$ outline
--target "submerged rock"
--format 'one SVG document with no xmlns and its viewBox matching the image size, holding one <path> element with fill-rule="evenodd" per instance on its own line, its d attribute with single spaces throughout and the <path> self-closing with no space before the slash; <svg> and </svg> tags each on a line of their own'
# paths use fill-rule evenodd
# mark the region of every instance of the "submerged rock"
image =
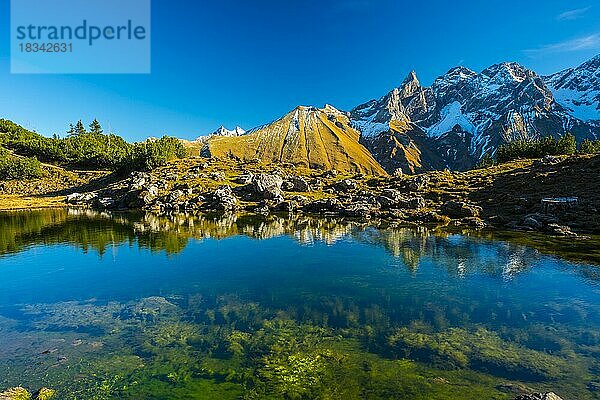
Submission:
<svg viewBox="0 0 600 400">
<path fill-rule="evenodd" d="M 54 399 L 56 394 L 55 390 L 46 388 L 42 388 L 36 392 L 32 395 L 29 391 L 24 388 L 20 387 L 15 387 L 17 388 L 12 388 L 0 393 L 0 400 L 47 400 Z"/>
<path fill-rule="evenodd" d="M 550 392 L 546 393 L 542 393 L 524 394 L 519 396 L 514 399 L 516 400 L 562 400 L 562 398 L 557 395 L 553 392 Z"/>
</svg>

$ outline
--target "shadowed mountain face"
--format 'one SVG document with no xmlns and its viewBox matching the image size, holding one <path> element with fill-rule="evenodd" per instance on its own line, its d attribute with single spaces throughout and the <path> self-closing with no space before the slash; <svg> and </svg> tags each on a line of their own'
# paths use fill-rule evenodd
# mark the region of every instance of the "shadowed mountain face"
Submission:
<svg viewBox="0 0 600 400">
<path fill-rule="evenodd" d="M 543 78 L 554 95 L 555 100 L 565 108 L 572 115 L 576 118 L 598 126 L 600 123 L 600 54 L 576 68 L 571 68 Z"/>
<path fill-rule="evenodd" d="M 600 90 L 600 56 L 581 66 L 544 78 L 517 63 L 504 63 L 491 66 L 479 74 L 464 67 L 456 67 L 434 81 L 430 87 L 422 86 L 412 71 L 401 85 L 381 98 L 356 107 L 351 113 L 352 124 L 361 131 L 361 141 L 389 172 L 398 168 L 411 173 L 446 167 L 459 170 L 472 167 L 483 154 L 495 152 L 499 145 L 513 140 L 532 139 L 547 135 L 559 136 L 568 132 L 575 134 L 578 140 L 595 139 L 600 132 L 598 103 Z"/>
<path fill-rule="evenodd" d="M 359 132 L 350 126 L 348 115 L 330 106 L 320 109 L 309 107 L 299 107 L 273 123 L 255 129 L 240 137 L 213 136 L 207 143 L 203 150 L 206 155 L 219 157 L 230 156 L 245 161 L 259 159 L 263 161 L 288 163 L 311 169 L 332 169 L 364 173 L 368 175 L 385 175 L 385 172 L 365 147 L 359 143 Z"/>
</svg>

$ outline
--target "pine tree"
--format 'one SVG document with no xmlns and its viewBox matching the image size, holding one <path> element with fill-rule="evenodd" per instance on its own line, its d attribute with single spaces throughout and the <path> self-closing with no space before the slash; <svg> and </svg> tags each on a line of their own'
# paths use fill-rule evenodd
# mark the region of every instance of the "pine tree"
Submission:
<svg viewBox="0 0 600 400">
<path fill-rule="evenodd" d="M 79 120 L 76 125 L 75 128 L 75 134 L 78 135 L 82 135 L 86 133 L 86 129 L 81 120 Z"/>
<path fill-rule="evenodd" d="M 68 136 L 71 136 L 75 134 L 75 129 L 73 124 L 71 122 L 69 125 L 69 130 L 67 132 Z"/>
<path fill-rule="evenodd" d="M 101 126 L 97 119 L 94 119 L 90 125 L 90 132 L 92 133 L 99 134 L 103 133 L 102 127 Z"/>
</svg>

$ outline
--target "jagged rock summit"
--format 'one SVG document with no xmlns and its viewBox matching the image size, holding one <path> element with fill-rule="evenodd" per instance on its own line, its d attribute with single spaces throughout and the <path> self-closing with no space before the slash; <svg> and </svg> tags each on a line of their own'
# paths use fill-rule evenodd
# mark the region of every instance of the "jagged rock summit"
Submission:
<svg viewBox="0 0 600 400">
<path fill-rule="evenodd" d="M 406 172 L 418 172 L 423 170 L 444 168 L 461 169 L 471 168 L 484 153 L 494 153 L 498 146 L 511 140 L 536 138 L 542 136 L 574 133 L 579 140 L 594 139 L 600 133 L 599 124 L 600 77 L 600 55 L 578 67 L 547 77 L 542 77 L 517 63 L 502 63 L 493 65 L 479 73 L 464 67 L 456 67 L 439 77 L 428 88 L 421 85 L 413 70 L 401 85 L 379 99 L 360 105 L 351 111 L 351 124 L 361 131 L 361 141 L 389 172 L 401 168 Z"/>
<path fill-rule="evenodd" d="M 375 174 L 390 173 L 415 173 L 439 169 L 465 170 L 474 167 L 484 154 L 493 155 L 500 145 L 514 140 L 533 139 L 551 135 L 557 137 L 567 133 L 573 133 L 578 141 L 600 138 L 600 55 L 576 67 L 548 76 L 541 76 L 518 63 L 510 62 L 495 64 L 478 73 L 462 66 L 455 67 L 436 79 L 430 86 L 423 86 L 414 71 L 410 72 L 401 84 L 380 98 L 360 105 L 347 113 L 328 105 L 321 109 L 301 106 L 274 122 L 245 132 L 237 127 L 233 132 L 223 128 L 203 139 L 203 155 L 232 156 L 242 160 L 259 159 L 263 161 L 287 162 L 313 169 L 335 169 Z"/>
<path fill-rule="evenodd" d="M 600 125 L 600 54 L 576 68 L 571 68 L 543 78 L 547 85 L 552 91 L 557 102 L 563 106 L 573 116 L 583 121 L 589 122 L 595 125 Z"/>
</svg>

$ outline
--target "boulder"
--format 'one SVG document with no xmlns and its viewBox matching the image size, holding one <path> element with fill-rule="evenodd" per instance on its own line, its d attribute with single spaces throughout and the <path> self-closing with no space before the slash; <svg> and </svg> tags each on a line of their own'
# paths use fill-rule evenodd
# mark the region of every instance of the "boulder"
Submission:
<svg viewBox="0 0 600 400">
<path fill-rule="evenodd" d="M 224 172 L 220 171 L 214 171 L 216 172 L 212 172 L 209 174 L 209 178 L 216 181 L 224 181 L 226 178 L 226 176 Z"/>
<path fill-rule="evenodd" d="M 451 218 L 479 217 L 481 211 L 481 207 L 470 204 L 460 201 L 450 200 L 443 204 L 441 208 L 441 212 L 445 215 Z"/>
<path fill-rule="evenodd" d="M 341 210 L 341 214 L 345 216 L 357 218 L 369 218 L 371 213 L 373 210 L 373 206 L 365 202 L 356 202 L 348 205 L 343 206 Z"/>
<path fill-rule="evenodd" d="M 440 215 L 433 211 L 429 211 L 425 212 L 420 212 L 415 215 L 413 219 L 414 220 L 424 223 L 446 224 L 449 222 L 449 218 L 445 216 Z"/>
<path fill-rule="evenodd" d="M 227 186 L 222 186 L 215 191 L 212 196 L 212 202 L 210 205 L 212 209 L 223 211 L 230 211 L 236 209 L 238 205 L 238 201 L 237 197 L 233 193 L 231 187 Z"/>
<path fill-rule="evenodd" d="M 419 209 L 425 207 L 425 202 L 424 198 L 417 196 L 405 198 L 400 191 L 393 189 L 385 189 L 381 192 L 381 196 L 377 197 L 379 204 L 381 204 L 382 209 Z"/>
<path fill-rule="evenodd" d="M 344 179 L 344 180 L 337 182 L 333 187 L 336 191 L 343 192 L 349 192 L 357 189 L 357 182 L 351 179 Z"/>
<path fill-rule="evenodd" d="M 274 208 L 275 211 L 280 212 L 292 212 L 296 210 L 298 206 L 296 202 L 287 200 L 278 203 Z"/>
<path fill-rule="evenodd" d="M 237 177 L 235 180 L 236 183 L 240 184 L 247 185 L 251 183 L 254 177 L 254 174 L 250 172 L 245 172 Z"/>
<path fill-rule="evenodd" d="M 89 204 L 93 203 L 97 196 L 97 194 L 89 192 L 87 193 L 73 193 L 66 196 L 65 201 L 68 204 Z"/>
<path fill-rule="evenodd" d="M 402 200 L 397 204 L 397 208 L 402 209 L 413 209 L 417 210 L 425 207 L 425 202 L 424 198 L 417 196 L 409 198 Z"/>
<path fill-rule="evenodd" d="M 285 191 L 294 192 L 307 192 L 311 190 L 310 186 L 308 182 L 305 178 L 297 176 L 291 176 L 283 182 L 283 186 L 282 186 Z"/>
<path fill-rule="evenodd" d="M 252 188 L 257 196 L 263 199 L 274 199 L 281 198 L 282 194 L 282 189 L 283 179 L 281 176 L 273 174 L 266 174 L 262 173 L 257 175 L 253 177 L 252 182 Z"/>
<path fill-rule="evenodd" d="M 300 195 L 293 195 L 295 196 L 291 196 L 290 199 L 298 204 L 303 205 L 307 204 L 310 200 L 308 197 Z"/>
<path fill-rule="evenodd" d="M 338 172 L 334 169 L 326 171 L 321 175 L 324 178 L 333 178 L 337 176 L 338 174 Z"/>
<path fill-rule="evenodd" d="M 135 171 L 130 174 L 129 190 L 143 190 L 145 186 L 150 183 L 151 178 L 150 174 L 143 172 L 139 172 Z"/>
<path fill-rule="evenodd" d="M 112 197 L 100 197 L 102 198 L 97 198 L 94 203 L 94 207 L 103 210 L 115 208 L 116 202 Z"/>
<path fill-rule="evenodd" d="M 341 208 L 341 202 L 338 200 L 333 198 L 324 199 L 316 200 L 307 204 L 303 207 L 304 211 L 311 213 L 339 212 Z"/>
<path fill-rule="evenodd" d="M 177 189 L 169 193 L 166 198 L 166 201 L 170 203 L 174 203 L 186 194 L 181 190 Z"/>
<path fill-rule="evenodd" d="M 408 186 L 409 190 L 416 191 L 418 191 L 426 189 L 429 183 L 429 177 L 425 175 L 420 175 L 413 178 L 409 181 Z"/>
<path fill-rule="evenodd" d="M 563 159 L 563 158 L 559 156 L 547 155 L 540 159 L 535 161 L 533 165 L 537 166 L 554 165 L 560 163 Z"/>
</svg>

